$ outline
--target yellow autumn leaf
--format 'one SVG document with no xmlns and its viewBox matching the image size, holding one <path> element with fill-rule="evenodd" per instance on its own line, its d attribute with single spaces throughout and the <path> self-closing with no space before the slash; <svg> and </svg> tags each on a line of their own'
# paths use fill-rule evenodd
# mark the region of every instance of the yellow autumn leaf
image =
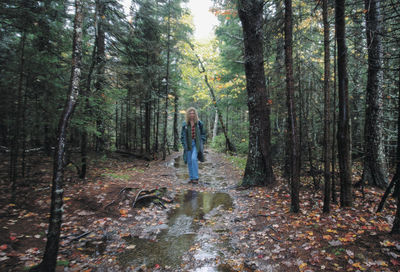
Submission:
<svg viewBox="0 0 400 272">
<path fill-rule="evenodd" d="M 360 263 L 358 262 L 354 263 L 353 262 L 352 266 L 361 270 L 364 271 L 366 270 L 366 268 L 362 267 Z"/>
<path fill-rule="evenodd" d="M 332 236 L 330 235 L 323 235 L 323 239 L 327 240 L 331 240 L 332 238 Z"/>
<path fill-rule="evenodd" d="M 128 213 L 128 210 L 124 209 L 120 209 L 120 212 L 121 216 L 125 217 Z"/>
<path fill-rule="evenodd" d="M 299 269 L 301 270 L 305 268 L 307 265 L 307 263 L 304 263 L 303 261 L 303 263 L 299 265 Z"/>
<path fill-rule="evenodd" d="M 381 242 L 381 246 L 382 245 L 386 247 L 393 246 L 395 246 L 395 243 L 388 240 L 384 240 L 386 241 Z"/>
<path fill-rule="evenodd" d="M 389 265 L 385 262 L 383 261 L 379 261 L 377 262 L 380 266 L 384 266 L 386 267 Z"/>
</svg>

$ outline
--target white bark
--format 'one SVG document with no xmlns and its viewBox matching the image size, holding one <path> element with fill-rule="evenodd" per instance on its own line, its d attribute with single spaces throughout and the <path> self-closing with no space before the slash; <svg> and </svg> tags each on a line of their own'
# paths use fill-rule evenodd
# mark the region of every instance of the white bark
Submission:
<svg viewBox="0 0 400 272">
<path fill-rule="evenodd" d="M 218 125 L 218 114 L 216 110 L 215 115 L 215 117 L 213 129 L 212 142 L 214 142 L 217 135 Z"/>
</svg>

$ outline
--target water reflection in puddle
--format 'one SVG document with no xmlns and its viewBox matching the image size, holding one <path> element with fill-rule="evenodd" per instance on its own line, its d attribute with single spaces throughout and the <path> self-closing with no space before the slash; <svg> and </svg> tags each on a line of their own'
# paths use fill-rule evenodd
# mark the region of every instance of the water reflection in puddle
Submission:
<svg viewBox="0 0 400 272">
<path fill-rule="evenodd" d="M 226 176 L 221 176 L 216 173 L 216 169 L 215 165 L 211 162 L 199 162 L 199 184 L 204 186 L 223 189 L 227 186 L 226 180 Z M 176 176 L 179 181 L 183 183 L 189 183 L 189 176 L 187 164 L 184 163 L 182 156 L 180 156 L 175 158 L 167 164 L 172 167 L 173 166 L 176 170 Z"/>
<path fill-rule="evenodd" d="M 123 267 L 145 265 L 149 268 L 159 265 L 162 267 L 178 268 L 182 262 L 182 256 L 189 250 L 196 240 L 196 232 L 200 227 L 196 222 L 202 219 L 208 213 L 219 206 L 223 209 L 227 210 L 232 208 L 232 200 L 229 194 L 223 193 L 201 192 L 189 190 L 177 195 L 176 200 L 181 206 L 171 211 L 169 215 L 168 228 L 161 231 L 156 241 L 138 238 L 130 238 L 126 241 L 133 249 L 127 250 L 119 256 L 119 261 Z M 204 247 L 202 250 L 203 257 L 211 256 L 215 256 L 215 247 Z"/>
</svg>

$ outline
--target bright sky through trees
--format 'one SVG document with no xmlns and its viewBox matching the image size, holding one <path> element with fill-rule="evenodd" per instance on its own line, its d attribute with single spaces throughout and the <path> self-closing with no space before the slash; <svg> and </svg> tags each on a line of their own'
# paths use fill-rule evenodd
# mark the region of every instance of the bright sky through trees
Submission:
<svg viewBox="0 0 400 272">
<path fill-rule="evenodd" d="M 212 0 L 190 0 L 186 5 L 190 10 L 193 16 L 193 22 L 195 27 L 194 36 L 196 40 L 207 40 L 213 37 L 214 31 L 213 26 L 217 25 L 218 21 L 216 17 L 210 10 L 213 5 Z M 120 0 L 124 7 L 126 12 L 128 12 L 131 0 Z"/>
<path fill-rule="evenodd" d="M 193 21 L 195 28 L 194 36 L 197 40 L 204 39 L 210 39 L 214 34 L 213 26 L 217 25 L 218 21 L 214 14 L 210 12 L 210 8 L 211 8 L 213 4 L 211 0 L 190 0 L 188 3 L 188 7 L 193 15 Z"/>
</svg>

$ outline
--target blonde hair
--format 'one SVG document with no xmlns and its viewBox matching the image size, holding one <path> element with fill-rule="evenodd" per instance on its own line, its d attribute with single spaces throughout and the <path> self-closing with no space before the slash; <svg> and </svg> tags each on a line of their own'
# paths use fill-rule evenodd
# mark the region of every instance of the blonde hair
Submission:
<svg viewBox="0 0 400 272">
<path fill-rule="evenodd" d="M 186 111 L 186 123 L 188 124 L 190 120 L 190 112 L 193 111 L 194 111 L 195 115 L 195 123 L 197 123 L 199 118 L 198 119 L 198 114 L 196 109 L 193 107 L 189 107 Z"/>
</svg>

